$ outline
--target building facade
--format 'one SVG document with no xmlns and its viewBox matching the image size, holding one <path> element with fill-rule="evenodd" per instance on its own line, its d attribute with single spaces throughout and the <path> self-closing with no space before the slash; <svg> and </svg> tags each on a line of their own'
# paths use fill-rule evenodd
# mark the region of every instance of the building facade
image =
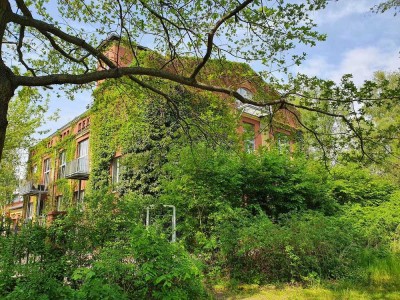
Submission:
<svg viewBox="0 0 400 300">
<path fill-rule="evenodd" d="M 80 209 L 84 209 L 84 198 L 88 191 L 88 181 L 91 176 L 93 160 L 93 151 L 98 152 L 91 143 L 92 139 L 101 139 L 92 129 L 92 117 L 97 113 L 91 108 L 40 142 L 30 150 L 26 180 L 20 184 L 18 201 L 11 202 L 5 209 L 9 217 L 13 219 L 14 225 L 23 222 L 35 221 L 41 223 L 50 222 L 60 214 L 64 214 L 68 208 L 74 206 Z M 274 143 L 293 151 L 296 136 L 299 132 L 299 127 L 296 121 L 297 112 L 281 109 L 274 111 L 270 108 L 266 109 L 243 103 L 230 99 L 232 113 L 237 116 L 237 131 L 245 151 L 255 151 L 262 147 L 268 147 Z M 107 171 L 104 175 L 106 181 L 111 181 L 110 187 L 121 181 L 121 158 L 123 154 L 117 142 L 111 152 L 111 156 L 106 159 L 108 166 L 106 166 Z M 240 78 L 236 75 L 230 79 L 224 78 L 229 84 L 234 86 L 241 95 L 250 99 L 260 94 L 260 88 L 252 81 Z M 118 64 L 128 65 L 132 56 L 113 45 L 106 54 Z M 119 115 L 124 114 L 124 108 L 118 106 Z M 102 121 L 112 118 L 111 114 Z M 227 99 L 223 95 L 222 100 Z"/>
</svg>

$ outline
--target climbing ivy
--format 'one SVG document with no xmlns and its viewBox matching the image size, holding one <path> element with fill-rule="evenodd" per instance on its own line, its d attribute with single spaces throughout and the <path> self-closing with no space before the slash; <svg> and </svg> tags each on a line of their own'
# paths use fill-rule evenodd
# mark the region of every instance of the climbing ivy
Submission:
<svg viewBox="0 0 400 300">
<path fill-rule="evenodd" d="M 106 82 L 95 92 L 95 103 L 92 109 L 92 123 L 91 140 L 92 158 L 91 187 L 95 189 L 99 189 L 110 184 L 110 163 L 118 150 L 123 156 L 122 164 L 124 167 L 122 173 L 124 179 L 117 189 L 121 194 L 129 190 L 134 190 L 143 194 L 158 195 L 158 179 L 162 174 L 162 167 L 167 161 L 167 155 L 172 145 L 194 143 L 200 140 L 208 140 L 210 144 L 223 143 L 233 145 L 234 135 L 236 126 L 235 117 L 228 105 L 212 94 L 205 95 L 196 94 L 177 85 L 173 86 L 158 82 L 159 88 L 168 94 L 174 103 L 169 103 L 156 94 L 149 91 L 133 83 L 123 82 L 124 90 L 117 89 L 114 82 Z"/>
<path fill-rule="evenodd" d="M 27 178 L 35 184 L 38 184 L 43 174 L 43 159 L 48 156 L 51 160 L 51 179 L 47 188 L 48 191 L 45 208 L 45 213 L 55 210 L 55 199 L 54 188 L 57 187 L 57 194 L 63 195 L 63 205 L 62 209 L 65 209 L 71 205 L 73 192 L 77 186 L 77 182 L 73 180 L 69 180 L 65 178 L 60 178 L 54 177 L 59 166 L 58 158 L 61 151 L 65 151 L 66 155 L 66 162 L 70 161 L 75 158 L 76 146 L 76 136 L 72 133 L 61 138 L 62 131 L 61 129 L 41 141 L 30 149 L 30 153 L 27 165 L 28 169 L 28 174 Z M 73 131 L 78 121 L 91 113 L 88 111 L 78 117 L 68 125 Z"/>
</svg>

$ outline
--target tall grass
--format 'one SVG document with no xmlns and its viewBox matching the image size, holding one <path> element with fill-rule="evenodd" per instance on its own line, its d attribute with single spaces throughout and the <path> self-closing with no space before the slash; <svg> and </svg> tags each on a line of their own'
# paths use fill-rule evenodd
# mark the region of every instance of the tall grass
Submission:
<svg viewBox="0 0 400 300">
<path fill-rule="evenodd" d="M 366 270 L 368 282 L 367 281 L 368 285 L 373 287 L 378 288 L 389 290 L 400 290 L 400 253 L 390 253 L 385 257 L 376 259 L 372 261 L 369 265 Z"/>
</svg>

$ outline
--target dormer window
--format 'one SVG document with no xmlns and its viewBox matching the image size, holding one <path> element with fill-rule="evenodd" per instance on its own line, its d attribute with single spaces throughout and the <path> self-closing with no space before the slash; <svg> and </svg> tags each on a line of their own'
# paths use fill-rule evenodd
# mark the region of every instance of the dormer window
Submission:
<svg viewBox="0 0 400 300">
<path fill-rule="evenodd" d="M 252 100 L 253 96 L 253 93 L 248 90 L 249 89 L 243 88 L 242 87 L 237 90 L 237 91 L 239 94 L 245 98 Z M 241 106 L 243 103 L 239 100 L 237 98 L 235 102 L 237 107 Z"/>
<path fill-rule="evenodd" d="M 242 87 L 237 90 L 237 91 L 240 95 L 250 100 L 252 100 L 253 96 L 253 93 L 249 90 L 245 88 Z"/>
</svg>

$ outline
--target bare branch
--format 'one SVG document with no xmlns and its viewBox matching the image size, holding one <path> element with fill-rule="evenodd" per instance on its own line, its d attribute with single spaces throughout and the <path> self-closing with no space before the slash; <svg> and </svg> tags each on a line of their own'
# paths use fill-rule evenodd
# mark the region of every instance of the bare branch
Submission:
<svg viewBox="0 0 400 300">
<path fill-rule="evenodd" d="M 382 98 L 359 98 L 350 100 L 346 100 L 330 98 L 314 97 L 310 97 L 298 92 L 290 92 L 286 94 L 289 95 L 293 95 L 298 96 L 303 98 L 312 99 L 320 101 L 336 102 L 341 103 L 352 103 L 356 102 L 373 101 L 381 101 L 385 99 L 386 100 L 393 100 L 400 99 L 400 96 L 386 97 L 384 99 Z"/>
<path fill-rule="evenodd" d="M 246 1 L 239 5 L 233 10 L 221 18 L 215 25 L 208 34 L 207 43 L 207 50 L 202 60 L 199 64 L 195 69 L 190 77 L 193 81 L 204 66 L 207 62 L 211 55 L 213 49 L 214 41 L 213 43 L 214 37 L 217 31 L 222 24 L 242 10 L 247 6 L 255 0 L 246 0 Z"/>
<path fill-rule="evenodd" d="M 344 122 L 349 128 L 356 136 L 360 144 L 361 152 L 363 157 L 365 156 L 369 158 L 371 161 L 375 161 L 374 160 L 365 150 L 364 143 L 364 139 L 361 132 L 357 131 L 354 126 L 351 122 L 345 115 L 337 113 L 333 113 L 322 110 L 317 108 L 304 106 L 305 105 L 299 105 L 288 102 L 284 100 L 282 100 L 282 102 L 289 106 L 309 111 L 316 112 L 343 120 Z"/>
<path fill-rule="evenodd" d="M 36 76 L 35 70 L 27 65 L 27 64 L 24 60 L 22 51 L 21 50 L 23 43 L 24 36 L 25 32 L 25 26 L 21 26 L 19 33 L 19 37 L 17 47 L 17 51 L 19 60 L 24 67 L 34 76 Z"/>
<path fill-rule="evenodd" d="M 76 45 L 85 50 L 95 57 L 102 61 L 111 68 L 115 66 L 112 61 L 101 52 L 101 49 L 97 49 L 92 46 L 82 39 L 68 34 L 54 26 L 43 21 L 37 20 L 30 17 L 25 16 L 21 16 L 12 12 L 9 17 L 11 21 L 21 25 L 35 28 L 41 32 L 44 31 L 52 34 L 69 43 Z"/>
</svg>

